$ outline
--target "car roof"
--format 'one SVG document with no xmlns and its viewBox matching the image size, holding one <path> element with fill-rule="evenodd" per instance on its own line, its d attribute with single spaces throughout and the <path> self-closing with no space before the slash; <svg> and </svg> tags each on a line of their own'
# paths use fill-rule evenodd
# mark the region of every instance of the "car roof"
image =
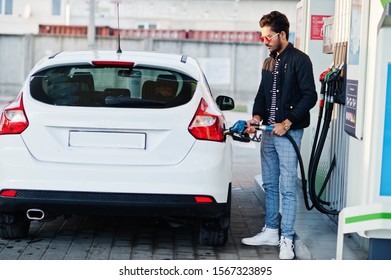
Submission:
<svg viewBox="0 0 391 280">
<path fill-rule="evenodd" d="M 133 62 L 135 66 L 140 66 L 161 67 L 166 69 L 170 69 L 181 72 L 197 80 L 200 80 L 200 68 L 197 61 L 193 58 L 186 55 L 171 54 L 154 52 L 134 51 L 123 51 L 122 53 L 118 53 L 115 51 L 63 51 L 53 55 L 45 57 L 38 62 L 31 71 L 30 75 L 49 67 L 67 65 L 83 64 L 86 63 L 90 64 L 94 61 L 104 61 Z"/>
</svg>

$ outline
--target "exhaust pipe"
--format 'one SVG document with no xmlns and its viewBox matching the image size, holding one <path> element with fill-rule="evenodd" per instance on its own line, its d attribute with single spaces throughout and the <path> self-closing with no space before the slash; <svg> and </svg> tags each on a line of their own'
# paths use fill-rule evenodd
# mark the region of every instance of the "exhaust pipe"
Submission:
<svg viewBox="0 0 391 280">
<path fill-rule="evenodd" d="M 26 211 L 26 215 L 29 220 L 42 220 L 45 216 L 45 214 L 43 210 L 39 209 L 30 209 Z"/>
</svg>

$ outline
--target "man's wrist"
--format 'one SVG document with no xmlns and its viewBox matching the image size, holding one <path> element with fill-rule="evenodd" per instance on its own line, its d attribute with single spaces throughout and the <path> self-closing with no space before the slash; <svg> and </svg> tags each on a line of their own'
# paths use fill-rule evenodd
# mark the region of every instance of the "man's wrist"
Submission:
<svg viewBox="0 0 391 280">
<path fill-rule="evenodd" d="M 291 122 L 287 119 L 283 121 L 282 124 L 283 127 L 285 131 L 287 131 L 291 128 L 292 122 Z"/>
</svg>

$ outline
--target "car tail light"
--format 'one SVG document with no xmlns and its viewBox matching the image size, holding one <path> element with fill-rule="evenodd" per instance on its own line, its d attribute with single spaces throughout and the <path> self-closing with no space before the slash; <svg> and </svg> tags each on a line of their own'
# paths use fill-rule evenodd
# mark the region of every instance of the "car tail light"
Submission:
<svg viewBox="0 0 391 280">
<path fill-rule="evenodd" d="M 131 68 L 134 66 L 134 62 L 116 61 L 102 61 L 96 60 L 98 61 L 92 61 L 92 64 L 96 66 L 108 67 L 127 67 Z"/>
<path fill-rule="evenodd" d="M 194 117 L 189 127 L 189 131 L 196 139 L 203 140 L 208 140 L 222 142 L 224 141 L 224 133 L 222 116 L 216 113 L 214 114 L 208 111 L 208 105 L 206 101 L 202 98 Z"/>
<path fill-rule="evenodd" d="M 0 134 L 18 134 L 23 132 L 27 128 L 29 123 L 24 110 L 23 102 L 21 93 L 13 102 L 4 108 L 0 120 Z"/>
<path fill-rule="evenodd" d="M 195 196 L 195 201 L 198 203 L 213 203 L 213 199 L 207 196 Z"/>
<path fill-rule="evenodd" d="M 14 190 L 3 190 L 0 194 L 0 196 L 5 197 L 15 197 L 16 195 L 16 191 Z"/>
</svg>

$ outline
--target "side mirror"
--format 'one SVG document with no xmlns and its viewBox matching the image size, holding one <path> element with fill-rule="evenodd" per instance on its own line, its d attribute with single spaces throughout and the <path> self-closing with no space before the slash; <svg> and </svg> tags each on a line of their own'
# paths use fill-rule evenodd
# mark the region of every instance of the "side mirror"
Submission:
<svg viewBox="0 0 391 280">
<path fill-rule="evenodd" d="M 230 110 L 234 109 L 235 105 L 234 100 L 230 97 L 221 95 L 216 98 L 216 102 L 221 111 L 226 110 Z"/>
</svg>

